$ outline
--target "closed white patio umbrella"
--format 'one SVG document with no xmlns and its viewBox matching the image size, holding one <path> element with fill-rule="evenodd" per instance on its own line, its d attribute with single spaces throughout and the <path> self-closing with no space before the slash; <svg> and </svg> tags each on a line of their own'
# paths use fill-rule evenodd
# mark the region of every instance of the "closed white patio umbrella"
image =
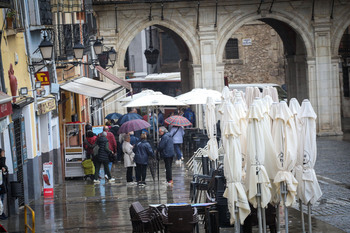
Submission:
<svg viewBox="0 0 350 233">
<path fill-rule="evenodd" d="M 207 100 L 205 116 L 205 121 L 207 132 L 208 137 L 209 139 L 207 144 L 208 146 L 208 155 L 210 159 L 215 161 L 218 157 L 218 145 L 216 137 L 216 121 L 215 104 L 212 98 L 208 96 Z"/>
<path fill-rule="evenodd" d="M 241 167 L 242 169 L 242 160 L 240 143 L 239 139 L 240 133 L 239 125 L 238 125 L 236 113 L 234 109 L 234 105 L 231 103 L 230 98 L 224 98 L 220 111 L 223 115 L 223 125 L 222 134 L 223 146 L 225 151 L 224 164 L 224 173 L 226 180 L 226 189 L 224 193 L 224 197 L 226 197 L 228 201 L 228 208 L 231 214 L 230 222 L 235 224 L 235 232 L 239 232 L 240 227 L 239 222 L 243 224 L 244 220 L 250 214 L 250 209 L 245 191 L 241 182 L 242 180 Z M 229 89 L 226 87 L 224 87 L 223 94 L 225 97 L 229 96 Z"/>
<path fill-rule="evenodd" d="M 281 194 L 283 200 L 285 215 L 286 232 L 288 232 L 288 211 L 287 206 L 290 206 L 294 203 L 296 194 L 297 186 L 298 182 L 294 177 L 291 171 L 293 170 L 296 162 L 297 154 L 297 138 L 294 120 L 294 116 L 288 107 L 286 102 L 281 101 L 278 106 L 273 127 L 273 134 L 272 132 L 276 153 L 275 162 L 277 163 L 278 171 L 274 179 L 275 184 L 277 189 L 276 191 Z"/>
<path fill-rule="evenodd" d="M 317 156 L 316 133 L 316 120 L 317 116 L 313 109 L 311 103 L 307 100 L 303 100 L 300 111 L 298 113 L 301 125 L 301 130 L 299 135 L 297 160 L 295 170 L 295 176 L 298 181 L 297 195 L 303 204 L 308 205 L 309 219 L 309 232 L 312 232 L 311 219 L 311 206 L 322 196 L 322 192 L 319 185 L 314 168 L 316 161 Z"/>
<path fill-rule="evenodd" d="M 259 232 L 262 232 L 263 227 L 262 224 L 262 212 L 261 208 L 265 208 L 271 199 L 271 190 L 270 180 L 264 165 L 265 165 L 265 152 L 264 129 L 262 122 L 264 117 L 260 107 L 254 102 L 249 109 L 248 121 L 247 136 L 247 159 L 248 157 L 247 166 L 246 189 L 247 189 L 249 202 L 252 203 L 255 208 L 257 208 L 258 221 L 259 225 Z"/>
<path fill-rule="evenodd" d="M 208 96 L 209 98 L 210 96 L 213 100 L 215 104 L 217 104 L 221 103 L 221 93 L 218 91 L 209 89 L 201 88 L 196 88 L 188 92 L 175 97 L 177 98 L 176 99 L 188 105 L 195 105 L 202 104 L 206 104 Z"/>
</svg>

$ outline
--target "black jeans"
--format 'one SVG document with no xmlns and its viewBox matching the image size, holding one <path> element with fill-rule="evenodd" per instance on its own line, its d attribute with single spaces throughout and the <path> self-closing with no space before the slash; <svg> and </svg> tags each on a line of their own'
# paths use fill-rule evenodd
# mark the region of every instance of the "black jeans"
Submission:
<svg viewBox="0 0 350 233">
<path fill-rule="evenodd" d="M 97 180 L 99 179 L 99 173 L 101 164 L 103 164 L 104 168 L 104 170 L 105 174 L 108 176 L 108 179 L 111 179 L 111 176 L 109 168 L 109 161 L 104 161 L 94 160 L 95 170 L 95 175 L 94 179 Z"/>
<path fill-rule="evenodd" d="M 142 164 L 136 164 L 136 181 L 139 182 L 144 182 L 146 178 L 147 168 L 147 163 L 146 165 Z"/>
<path fill-rule="evenodd" d="M 127 171 L 126 176 L 127 182 L 132 182 L 133 180 L 133 175 L 132 177 L 133 173 L 133 168 L 135 167 L 127 167 Z"/>
<path fill-rule="evenodd" d="M 167 182 L 171 181 L 172 179 L 172 167 L 173 157 L 164 157 L 165 166 L 166 172 L 166 178 Z"/>
</svg>

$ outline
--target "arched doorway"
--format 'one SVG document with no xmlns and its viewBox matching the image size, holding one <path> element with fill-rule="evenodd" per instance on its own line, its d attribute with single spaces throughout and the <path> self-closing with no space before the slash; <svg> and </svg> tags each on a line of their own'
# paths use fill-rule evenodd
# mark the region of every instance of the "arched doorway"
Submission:
<svg viewBox="0 0 350 233">
<path fill-rule="evenodd" d="M 307 52 L 302 38 L 292 27 L 283 21 L 271 18 L 258 18 L 247 22 L 238 29 L 233 32 L 231 38 L 229 38 L 225 47 L 225 51 L 223 54 L 224 62 L 229 61 L 230 65 L 225 64 L 225 73 L 228 77 L 230 83 L 275 83 L 284 87 L 287 91 L 289 99 L 293 97 L 297 98 L 300 102 L 304 99 L 309 98 L 308 93 L 307 66 Z M 228 45 L 232 43 L 236 58 L 227 59 Z M 236 71 L 232 73 L 232 67 Z M 236 76 L 240 73 L 240 77 Z M 234 48 L 236 43 L 237 48 Z"/>
<path fill-rule="evenodd" d="M 132 78 L 137 77 L 144 77 L 147 75 L 157 73 L 166 73 L 164 74 L 179 72 L 181 77 L 181 82 L 179 86 L 180 91 L 168 90 L 164 90 L 170 85 L 167 85 L 155 82 L 151 85 L 149 85 L 145 88 L 153 89 L 156 91 L 161 91 L 165 94 L 175 96 L 188 91 L 193 87 L 191 67 L 193 63 L 192 55 L 186 43 L 176 32 L 165 26 L 156 24 L 147 27 L 140 31 L 132 40 L 125 51 L 124 58 L 124 65 L 127 69 L 126 73 L 128 79 L 133 82 Z M 144 53 L 146 49 L 149 49 L 151 44 L 153 49 L 156 49 L 160 52 L 156 64 L 147 64 Z M 141 86 L 136 89 L 133 90 L 137 92 L 144 87 Z M 128 77 L 128 73 L 135 73 L 129 77 Z M 120 54 L 122 58 L 124 54 Z"/>
</svg>

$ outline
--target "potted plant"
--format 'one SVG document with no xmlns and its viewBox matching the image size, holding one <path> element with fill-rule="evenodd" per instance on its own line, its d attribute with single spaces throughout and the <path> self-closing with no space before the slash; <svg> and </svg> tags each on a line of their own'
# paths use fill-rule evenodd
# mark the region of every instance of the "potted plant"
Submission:
<svg viewBox="0 0 350 233">
<path fill-rule="evenodd" d="M 8 9 L 7 13 L 6 14 L 6 20 L 7 28 L 13 28 L 13 20 L 15 20 L 15 17 L 17 13 L 16 10 L 12 9 Z"/>
</svg>

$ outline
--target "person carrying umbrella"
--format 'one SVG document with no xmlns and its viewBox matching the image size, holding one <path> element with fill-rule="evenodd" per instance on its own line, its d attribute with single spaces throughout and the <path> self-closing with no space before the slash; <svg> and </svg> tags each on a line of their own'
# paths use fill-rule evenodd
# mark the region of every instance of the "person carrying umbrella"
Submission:
<svg viewBox="0 0 350 233">
<path fill-rule="evenodd" d="M 181 126 L 175 126 L 175 125 L 171 128 L 170 133 L 171 137 L 172 135 L 174 145 L 174 149 L 176 154 L 176 164 L 181 164 L 181 160 L 183 160 L 183 155 L 181 151 L 181 146 L 183 142 L 183 137 L 185 133 L 183 127 Z"/>
<path fill-rule="evenodd" d="M 164 159 L 166 171 L 166 179 L 167 185 L 171 185 L 173 184 L 172 175 L 172 166 L 173 158 L 175 154 L 174 147 L 173 139 L 171 135 L 168 131 L 164 126 L 163 126 L 159 128 L 160 141 L 158 147 L 158 151 L 159 151 L 162 158 Z"/>
<path fill-rule="evenodd" d="M 146 186 L 146 182 L 145 182 L 147 171 L 148 160 L 149 156 L 153 157 L 154 155 L 153 151 L 151 146 L 147 140 L 147 136 L 144 132 L 141 135 L 141 141 L 136 144 L 133 150 L 135 154 L 134 160 L 136 164 L 136 179 L 139 187 L 140 186 Z"/>
</svg>

